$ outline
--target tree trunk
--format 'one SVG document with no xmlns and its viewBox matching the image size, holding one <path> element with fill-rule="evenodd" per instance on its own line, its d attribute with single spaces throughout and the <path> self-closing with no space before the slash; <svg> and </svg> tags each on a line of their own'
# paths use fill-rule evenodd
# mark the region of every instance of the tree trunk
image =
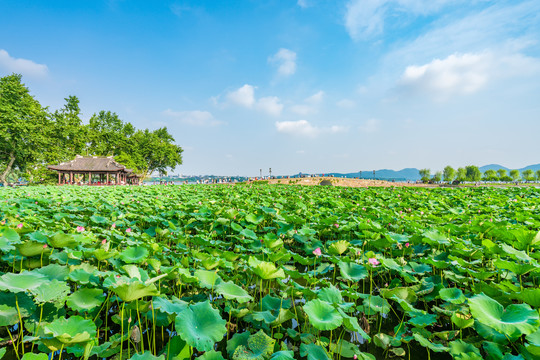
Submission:
<svg viewBox="0 0 540 360">
<path fill-rule="evenodd" d="M 5 186 L 7 186 L 7 176 L 10 174 L 13 164 L 14 163 L 16 158 L 15 157 L 13 153 L 11 153 L 9 154 L 10 160 L 6 168 L 2 174 L 0 176 L 0 182 Z"/>
</svg>

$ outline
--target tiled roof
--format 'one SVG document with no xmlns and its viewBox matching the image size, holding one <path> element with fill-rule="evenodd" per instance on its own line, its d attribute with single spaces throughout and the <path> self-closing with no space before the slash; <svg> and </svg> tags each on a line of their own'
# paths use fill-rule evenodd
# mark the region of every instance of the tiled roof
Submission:
<svg viewBox="0 0 540 360">
<path fill-rule="evenodd" d="M 115 172 L 120 171 L 131 172 L 132 170 L 128 169 L 123 165 L 116 162 L 112 156 L 107 157 L 91 156 L 84 157 L 84 156 L 77 155 L 75 159 L 68 162 L 65 162 L 58 165 L 52 165 L 47 167 L 52 170 L 71 171 L 76 171 L 111 172 Z"/>
</svg>

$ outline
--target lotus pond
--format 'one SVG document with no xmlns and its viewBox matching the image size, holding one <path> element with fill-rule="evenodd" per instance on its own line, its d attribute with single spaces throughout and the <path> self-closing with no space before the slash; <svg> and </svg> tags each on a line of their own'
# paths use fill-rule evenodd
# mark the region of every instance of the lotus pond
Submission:
<svg viewBox="0 0 540 360">
<path fill-rule="evenodd" d="M 0 358 L 32 360 L 62 359 L 306 359 L 540 359 L 540 265 L 540 191 L 534 188 L 460 188 L 456 189 L 296 187 L 292 186 L 186 186 L 110 187 L 45 187 L 0 189 Z"/>
</svg>

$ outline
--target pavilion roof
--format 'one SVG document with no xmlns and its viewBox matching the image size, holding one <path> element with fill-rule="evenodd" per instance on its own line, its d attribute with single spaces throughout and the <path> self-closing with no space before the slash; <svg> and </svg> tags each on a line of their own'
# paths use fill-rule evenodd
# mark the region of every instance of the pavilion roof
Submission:
<svg viewBox="0 0 540 360">
<path fill-rule="evenodd" d="M 85 156 L 77 155 L 75 159 L 70 161 L 61 163 L 62 164 L 48 166 L 49 169 L 54 170 L 61 171 L 84 172 L 116 172 L 121 171 L 128 172 L 132 172 L 132 170 L 128 169 L 123 165 L 114 160 L 113 156 L 106 157 L 94 156 Z"/>
</svg>

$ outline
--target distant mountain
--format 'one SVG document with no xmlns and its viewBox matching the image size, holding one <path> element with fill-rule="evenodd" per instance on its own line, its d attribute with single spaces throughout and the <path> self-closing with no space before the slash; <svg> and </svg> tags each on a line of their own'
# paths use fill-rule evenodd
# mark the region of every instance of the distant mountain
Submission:
<svg viewBox="0 0 540 360">
<path fill-rule="evenodd" d="M 372 178 L 401 181 L 413 181 L 420 180 L 419 170 L 415 168 L 406 168 L 398 171 L 386 169 L 375 170 L 375 177 L 373 174 L 373 170 L 364 171 L 352 173 L 324 173 L 325 175 L 329 175 L 337 177 L 355 178 L 359 177 L 365 179 L 374 179 Z M 508 171 L 512 170 L 501 165 L 495 164 L 490 164 L 478 168 L 482 173 L 488 170 L 495 170 L 504 169 Z M 535 172 L 540 169 L 540 164 L 535 164 L 517 170 L 521 172 L 529 169 Z"/>
</svg>

